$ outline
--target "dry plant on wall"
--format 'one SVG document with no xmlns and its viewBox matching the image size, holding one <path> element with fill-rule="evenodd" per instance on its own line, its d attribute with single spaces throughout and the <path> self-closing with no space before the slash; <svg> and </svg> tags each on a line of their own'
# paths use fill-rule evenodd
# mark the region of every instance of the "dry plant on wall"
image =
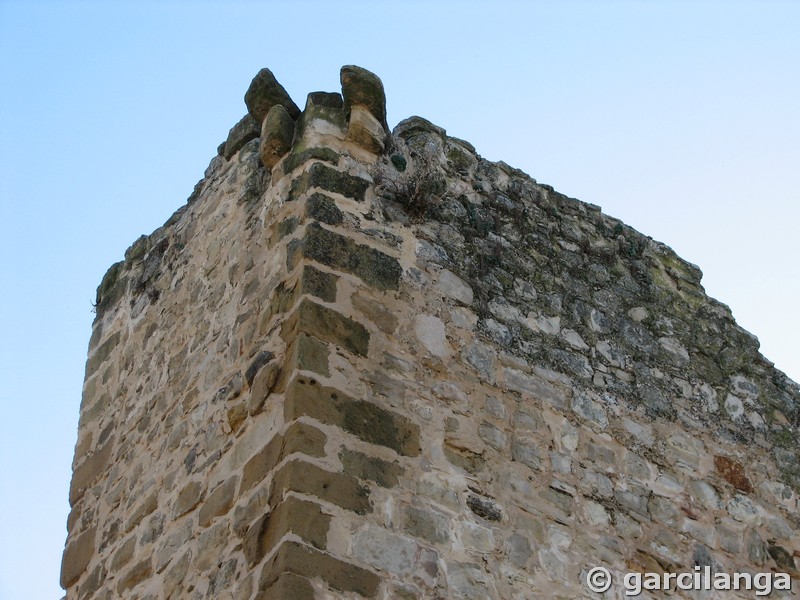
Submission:
<svg viewBox="0 0 800 600">
<path fill-rule="evenodd" d="M 391 166 L 385 165 L 374 174 L 374 179 L 378 194 L 387 199 L 395 201 L 402 205 L 413 220 L 420 220 L 430 207 L 440 202 L 447 187 L 445 177 L 435 156 L 431 154 L 421 154 L 412 153 L 412 161 L 406 161 L 402 154 L 396 153 L 390 157 Z"/>
</svg>

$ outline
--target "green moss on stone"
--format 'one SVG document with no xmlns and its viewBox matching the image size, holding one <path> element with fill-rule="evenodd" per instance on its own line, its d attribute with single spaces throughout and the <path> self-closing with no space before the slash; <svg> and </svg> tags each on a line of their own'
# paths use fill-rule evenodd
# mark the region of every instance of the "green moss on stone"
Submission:
<svg viewBox="0 0 800 600">
<path fill-rule="evenodd" d="M 336 290 L 338 277 L 331 273 L 322 271 L 310 265 L 304 267 L 302 278 L 302 293 L 307 293 L 315 296 L 327 302 L 334 302 L 336 299 Z"/>
<path fill-rule="evenodd" d="M 387 132 L 388 128 L 386 117 L 386 98 L 382 82 L 376 75 L 367 70 L 357 66 L 347 65 L 341 68 L 340 79 L 344 99 L 345 111 L 349 115 L 351 105 L 357 104 L 365 106 L 380 123 Z"/>
<path fill-rule="evenodd" d="M 284 220 L 279 223 L 277 228 L 278 234 L 278 239 L 281 239 L 295 231 L 298 225 L 298 219 L 295 215 Z"/>
<path fill-rule="evenodd" d="M 264 67 L 257 74 L 252 81 L 245 95 L 245 102 L 250 113 L 258 124 L 261 124 L 269 111 L 276 103 L 285 107 L 290 116 L 296 120 L 300 114 L 300 110 L 287 93 L 283 86 L 279 84 L 271 71 Z"/>
<path fill-rule="evenodd" d="M 317 147 L 302 149 L 295 147 L 290 155 L 284 160 L 283 167 L 284 174 L 289 174 L 300 166 L 311 160 L 317 160 L 327 162 L 335 165 L 338 163 L 340 155 L 332 149 L 323 147 Z"/>
<path fill-rule="evenodd" d="M 454 146 L 452 146 L 447 150 L 446 156 L 448 160 L 457 171 L 462 172 L 466 172 L 472 162 L 469 156 L 465 152 Z"/>
<path fill-rule="evenodd" d="M 263 165 L 270 170 L 285 155 L 290 151 L 295 131 L 295 124 L 291 117 L 283 106 L 275 105 L 269 111 L 261 128 L 261 137 L 259 151 Z"/>
<path fill-rule="evenodd" d="M 798 448 L 798 438 L 797 433 L 788 427 L 784 427 L 776 431 L 773 431 L 771 435 L 773 444 L 779 447 L 790 450 Z"/>
<path fill-rule="evenodd" d="M 337 193 L 360 202 L 365 199 L 366 190 L 369 188 L 370 182 L 364 179 L 337 170 L 320 163 L 314 163 L 308 171 L 294 181 L 290 193 L 290 198 L 295 199 L 311 188 L 316 187 L 329 191 Z"/>
<path fill-rule="evenodd" d="M 369 346 L 370 334 L 362 324 L 336 311 L 306 298 L 302 300 L 300 304 L 289 320 L 284 323 L 282 334 L 285 339 L 290 339 L 299 333 L 306 333 L 320 340 L 338 345 L 346 351 L 362 356 L 366 356 Z"/>
<path fill-rule="evenodd" d="M 285 415 L 286 419 L 295 419 L 304 415 L 314 418 L 324 423 L 335 425 L 369 443 L 387 447 L 402 455 L 411 456 L 418 456 L 420 451 L 419 438 L 419 426 L 403 416 L 385 409 L 372 403 L 355 399 L 337 389 L 321 386 L 315 381 L 300 377 L 292 382 L 286 392 Z"/>
<path fill-rule="evenodd" d="M 306 129 L 314 120 L 319 119 L 326 121 L 341 129 L 345 126 L 344 120 L 343 99 L 339 93 L 319 92 L 312 92 L 308 96 L 305 108 L 299 121 L 298 128 L 298 139 L 302 139 Z"/>
<path fill-rule="evenodd" d="M 315 223 L 311 223 L 307 228 L 303 252 L 305 256 L 335 269 L 340 269 L 360 277 L 364 282 L 381 290 L 398 289 L 402 273 L 402 269 L 397 259 L 369 246 L 358 244 L 350 238 L 328 230 Z"/>
<path fill-rule="evenodd" d="M 334 199 L 319 193 L 315 193 L 307 200 L 306 207 L 306 213 L 309 218 L 331 225 L 338 225 L 342 223 L 344 219 L 343 213 L 336 205 Z"/>
<path fill-rule="evenodd" d="M 248 113 L 230 130 L 226 141 L 223 146 L 222 154 L 226 160 L 230 160 L 234 154 L 250 141 L 258 137 L 260 133 L 260 125 L 255 120 L 252 115 Z"/>
<path fill-rule="evenodd" d="M 97 317 L 101 316 L 108 308 L 116 303 L 124 294 L 127 288 L 127 280 L 124 276 L 123 271 L 126 263 L 123 260 L 112 265 L 106 273 L 97 289 L 95 305 Z"/>
<path fill-rule="evenodd" d="M 402 155 L 398 154 L 391 155 L 391 161 L 395 168 L 400 172 L 404 172 L 407 167 L 407 161 Z"/>
<path fill-rule="evenodd" d="M 141 260 L 148 250 L 148 236 L 142 235 L 125 251 L 125 261 L 131 264 Z"/>
</svg>

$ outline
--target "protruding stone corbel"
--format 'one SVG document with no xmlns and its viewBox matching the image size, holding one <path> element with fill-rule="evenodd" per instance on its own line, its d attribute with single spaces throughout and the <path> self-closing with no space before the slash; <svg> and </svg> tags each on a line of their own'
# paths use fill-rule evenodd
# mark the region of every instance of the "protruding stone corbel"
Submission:
<svg viewBox="0 0 800 600">
<path fill-rule="evenodd" d="M 365 108 L 359 105 L 355 105 L 351 109 L 347 135 L 347 139 L 376 154 L 383 152 L 386 144 L 386 133 L 377 119 Z"/>
<path fill-rule="evenodd" d="M 340 70 L 340 77 L 344 102 L 345 114 L 348 121 L 347 139 L 374 153 L 379 153 L 384 150 L 389 132 L 386 120 L 386 102 L 384 89 L 381 80 L 374 74 L 360 67 L 347 65 Z"/>
<path fill-rule="evenodd" d="M 334 92 L 323 92 L 319 91 L 309 93 L 302 115 L 299 121 L 297 139 L 302 140 L 306 130 L 310 128 L 321 134 L 331 134 L 338 138 L 342 136 L 341 130 L 345 127 L 343 111 L 343 100 L 341 94 Z"/>
<path fill-rule="evenodd" d="M 251 114 L 248 113 L 231 129 L 225 143 L 222 146 L 222 154 L 226 160 L 230 160 L 234 154 L 240 150 L 245 144 L 259 136 L 260 127 Z"/>
<path fill-rule="evenodd" d="M 265 167 L 271 169 L 286 154 L 290 151 L 295 131 L 295 124 L 285 107 L 277 103 L 270 109 L 265 118 L 261 130 L 260 145 L 259 149 L 261 159 Z"/>
<path fill-rule="evenodd" d="M 261 125 L 272 107 L 279 104 L 284 107 L 291 118 L 295 121 L 300 115 L 300 110 L 280 83 L 276 79 L 272 72 L 266 68 L 262 68 L 253 79 L 245 95 L 245 102 L 250 113 L 259 125 Z"/>
</svg>

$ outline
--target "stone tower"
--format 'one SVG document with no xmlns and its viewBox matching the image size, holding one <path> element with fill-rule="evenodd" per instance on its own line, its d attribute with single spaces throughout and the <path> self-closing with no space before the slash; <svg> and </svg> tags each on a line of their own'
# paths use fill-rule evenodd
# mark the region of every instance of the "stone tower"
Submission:
<svg viewBox="0 0 800 600">
<path fill-rule="evenodd" d="M 155 599 L 508 599 L 604 597 L 586 587 L 591 568 L 604 567 L 616 578 L 607 597 L 622 597 L 625 573 L 784 573 L 798 590 L 800 463 L 797 446 L 800 408 L 799 388 L 758 353 L 758 340 L 737 326 L 726 306 L 704 295 L 699 269 L 592 205 L 566 197 L 508 165 L 483 160 L 470 144 L 415 116 L 388 130 L 383 87 L 376 75 L 349 65 L 341 70 L 342 93 L 310 93 L 302 112 L 266 68 L 257 74 L 245 96 L 248 114 L 234 126 L 185 206 L 151 235 L 139 238 L 107 273 L 98 290 L 73 469 L 67 539 L 60 579 L 68 600 Z M 684 591 L 672 585 L 673 598 L 752 598 L 754 592 Z"/>
</svg>

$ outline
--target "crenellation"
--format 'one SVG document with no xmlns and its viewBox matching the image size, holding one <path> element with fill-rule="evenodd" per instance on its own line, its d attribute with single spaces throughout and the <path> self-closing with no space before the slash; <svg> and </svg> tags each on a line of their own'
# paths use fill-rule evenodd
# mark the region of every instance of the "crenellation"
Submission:
<svg viewBox="0 0 800 600">
<path fill-rule="evenodd" d="M 758 353 L 757 339 L 737 326 L 727 306 L 705 296 L 698 267 L 589 204 L 565 196 L 506 164 L 485 161 L 472 145 L 417 116 L 388 129 L 383 83 L 360 67 L 344 66 L 341 93 L 311 92 L 302 112 L 267 68 L 259 72 L 245 95 L 248 114 L 235 125 L 185 206 L 153 234 L 139 238 L 105 276 L 98 291 L 76 447 L 61 581 L 70 599 L 143 598 L 452 598 L 585 597 L 588 569 L 605 565 L 620 582 L 625 572 L 685 572 L 704 564 L 726 572 L 785 572 L 797 587 L 800 552 L 798 425 L 800 390 Z"/>
</svg>

